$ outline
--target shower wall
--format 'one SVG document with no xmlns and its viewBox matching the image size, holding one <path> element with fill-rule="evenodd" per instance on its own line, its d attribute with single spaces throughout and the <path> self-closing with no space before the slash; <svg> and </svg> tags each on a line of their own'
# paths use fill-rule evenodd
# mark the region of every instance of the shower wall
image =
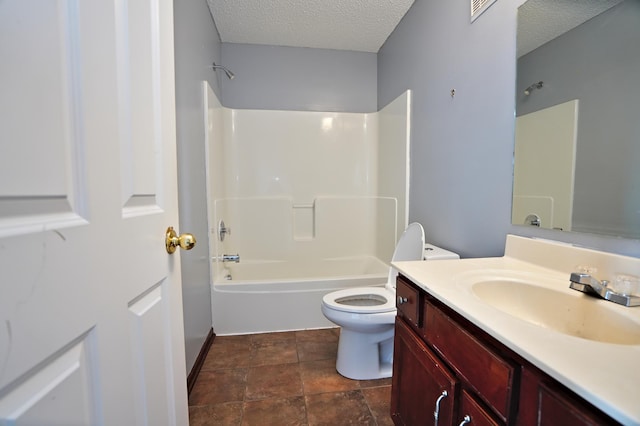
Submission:
<svg viewBox="0 0 640 426">
<path fill-rule="evenodd" d="M 226 109 L 213 101 L 207 115 L 208 129 L 208 155 L 209 216 L 211 232 L 210 252 L 214 258 L 212 274 L 216 277 L 222 265 L 214 259 L 222 254 L 240 254 L 241 262 L 262 262 L 316 258 L 375 257 L 388 263 L 398 237 L 407 224 L 408 158 L 408 127 L 410 96 L 408 91 L 378 113 L 348 113 Z M 232 232 L 221 242 L 216 228 L 222 219 Z M 213 96 L 207 88 L 205 96 Z"/>
<path fill-rule="evenodd" d="M 375 167 L 376 162 L 377 118 L 375 114 L 338 113 L 256 110 L 226 110 L 225 122 L 232 124 L 225 129 L 226 194 L 231 197 L 273 197 L 286 196 L 301 204 L 313 202 L 317 195 L 366 196 L 374 195 L 377 182 Z"/>
</svg>

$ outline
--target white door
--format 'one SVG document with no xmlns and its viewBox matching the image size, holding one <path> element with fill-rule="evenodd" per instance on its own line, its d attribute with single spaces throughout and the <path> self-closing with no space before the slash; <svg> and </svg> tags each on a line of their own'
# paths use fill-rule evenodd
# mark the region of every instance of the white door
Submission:
<svg viewBox="0 0 640 426">
<path fill-rule="evenodd" d="M 168 0 L 0 0 L 0 274 L 0 425 L 184 425 L 188 423 L 180 278 L 179 252 L 169 256 L 163 244 L 166 227 L 178 224 L 176 171 L 172 1 Z"/>
</svg>

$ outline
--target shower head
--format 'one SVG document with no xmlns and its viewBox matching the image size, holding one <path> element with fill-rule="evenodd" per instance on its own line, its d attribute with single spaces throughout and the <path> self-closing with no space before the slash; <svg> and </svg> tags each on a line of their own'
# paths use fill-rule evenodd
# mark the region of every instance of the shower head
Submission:
<svg viewBox="0 0 640 426">
<path fill-rule="evenodd" d="M 524 94 L 527 96 L 529 96 L 533 90 L 537 89 L 541 89 L 543 86 L 543 81 L 538 81 L 540 82 L 534 83 L 528 87 L 524 90 Z"/>
<path fill-rule="evenodd" d="M 224 66 L 215 64 L 215 61 L 212 65 L 212 67 L 214 70 L 221 69 L 225 72 L 226 75 L 230 80 L 234 78 L 235 77 L 234 73 L 225 67 Z"/>
</svg>

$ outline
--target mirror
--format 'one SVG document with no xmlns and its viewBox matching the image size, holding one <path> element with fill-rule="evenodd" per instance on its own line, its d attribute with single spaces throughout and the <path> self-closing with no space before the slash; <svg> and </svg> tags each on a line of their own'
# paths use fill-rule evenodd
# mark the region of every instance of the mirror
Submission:
<svg viewBox="0 0 640 426">
<path fill-rule="evenodd" d="M 516 136 L 514 166 L 513 224 L 616 236 L 639 239 L 640 233 L 640 0 L 528 0 L 518 10 L 518 48 L 516 90 Z"/>
</svg>

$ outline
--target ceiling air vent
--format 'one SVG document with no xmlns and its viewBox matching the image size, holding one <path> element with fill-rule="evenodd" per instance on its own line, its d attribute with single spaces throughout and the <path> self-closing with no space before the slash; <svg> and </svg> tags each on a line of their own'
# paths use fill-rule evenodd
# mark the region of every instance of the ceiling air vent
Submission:
<svg viewBox="0 0 640 426">
<path fill-rule="evenodd" d="M 497 0 L 471 0 L 471 22 L 475 21 L 479 16 L 493 4 Z"/>
</svg>

